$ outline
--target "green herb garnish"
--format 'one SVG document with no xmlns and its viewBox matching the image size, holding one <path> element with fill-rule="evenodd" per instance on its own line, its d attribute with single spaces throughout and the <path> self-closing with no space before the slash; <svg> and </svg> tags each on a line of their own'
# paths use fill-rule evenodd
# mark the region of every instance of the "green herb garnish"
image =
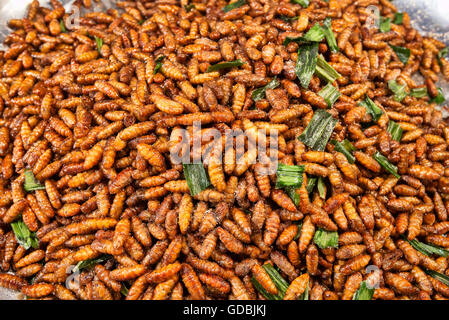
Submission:
<svg viewBox="0 0 449 320">
<path fill-rule="evenodd" d="M 438 95 L 429 101 L 432 103 L 435 103 L 439 105 L 443 103 L 444 103 L 445 99 L 443 92 L 441 88 L 438 88 Z"/>
<path fill-rule="evenodd" d="M 196 8 L 194 4 L 187 4 L 189 5 L 185 5 L 184 8 L 186 12 L 190 12 L 192 10 Z"/>
<path fill-rule="evenodd" d="M 418 98 L 422 98 L 428 96 L 428 92 L 426 87 L 420 87 L 422 88 L 418 88 L 412 89 L 410 91 L 410 96 L 416 97 Z"/>
<path fill-rule="evenodd" d="M 24 171 L 25 179 L 24 187 L 25 191 L 30 192 L 37 190 L 41 190 L 45 189 L 45 186 L 40 183 L 35 177 L 32 170 L 28 169 L 27 169 Z"/>
<path fill-rule="evenodd" d="M 325 199 L 326 197 L 326 188 L 324 183 L 324 179 L 322 177 L 318 177 L 318 181 L 317 188 L 320 198 Z"/>
<path fill-rule="evenodd" d="M 280 84 L 279 80 L 275 77 L 274 77 L 266 86 L 256 89 L 252 92 L 252 98 L 254 101 L 258 101 L 265 98 L 265 94 L 267 89 L 273 89 L 277 88 Z"/>
<path fill-rule="evenodd" d="M 63 33 L 67 32 L 67 30 L 65 26 L 64 21 L 63 19 L 60 19 L 60 24 L 61 32 Z"/>
<path fill-rule="evenodd" d="M 295 72 L 303 88 L 308 88 L 309 84 L 317 66 L 318 47 L 318 43 L 314 42 L 315 43 L 305 44 L 300 47 L 298 51 L 297 62 Z"/>
<path fill-rule="evenodd" d="M 305 8 L 307 8 L 309 5 L 309 0 L 291 0 L 291 3 L 299 4 L 303 6 Z"/>
<path fill-rule="evenodd" d="M 338 247 L 338 241 L 339 239 L 338 232 L 334 231 L 334 232 L 327 231 L 321 228 L 319 228 L 315 233 L 314 237 L 314 241 L 316 245 L 322 249 L 331 247 L 336 248 Z"/>
<path fill-rule="evenodd" d="M 380 20 L 380 24 L 379 29 L 382 33 L 389 32 L 391 29 L 391 19 L 387 17 L 388 18 L 381 17 Z"/>
<path fill-rule="evenodd" d="M 390 120 L 388 124 L 388 126 L 387 130 L 391 135 L 393 140 L 400 141 L 402 137 L 403 131 L 403 130 L 400 126 L 400 125 L 395 122 L 391 120 Z"/>
<path fill-rule="evenodd" d="M 397 25 L 401 25 L 403 22 L 403 16 L 404 14 L 400 12 L 396 12 L 394 16 L 393 23 Z"/>
<path fill-rule="evenodd" d="M 166 56 L 162 55 L 158 57 L 155 61 L 156 65 L 155 63 L 155 68 L 154 68 L 153 72 L 154 76 L 157 72 L 158 73 L 162 66 L 162 62 L 165 57 Z"/>
<path fill-rule="evenodd" d="M 103 44 L 103 39 L 96 36 L 95 35 L 95 39 L 97 47 L 98 52 L 101 53 L 101 51 Z"/>
<path fill-rule="evenodd" d="M 237 60 L 226 62 L 219 63 L 212 65 L 207 68 L 206 72 L 212 72 L 220 70 L 225 69 L 242 66 L 242 65 L 246 63 L 240 60 L 241 59 L 237 59 Z"/>
<path fill-rule="evenodd" d="M 434 278 L 447 286 L 449 286 L 449 276 L 440 273 L 432 270 L 426 269 L 425 272 Z"/>
<path fill-rule="evenodd" d="M 438 255 L 444 257 L 448 257 L 449 255 L 449 251 L 443 248 L 430 244 L 426 244 L 415 239 L 413 240 L 407 240 L 415 250 L 419 251 L 424 254 L 428 256 L 430 256 L 433 254 Z"/>
<path fill-rule="evenodd" d="M 244 0 L 238 0 L 234 2 L 229 4 L 224 7 L 223 7 L 222 11 L 226 13 L 232 10 L 240 7 L 246 4 L 246 1 Z"/>
<path fill-rule="evenodd" d="M 341 75 L 330 65 L 325 61 L 324 57 L 320 55 L 317 60 L 315 73 L 321 78 L 327 81 L 332 83 L 333 82 L 337 79 L 341 77 Z"/>
<path fill-rule="evenodd" d="M 98 264 L 99 264 L 110 259 L 112 257 L 109 255 L 103 255 L 97 258 L 89 259 L 82 261 L 78 262 L 76 266 L 73 268 L 72 272 L 79 272 L 82 270 L 91 268 Z"/>
<path fill-rule="evenodd" d="M 302 142 L 314 150 L 320 151 L 324 151 L 324 150 L 338 120 L 332 117 L 332 115 L 324 110 L 316 110 L 313 116 L 308 125 L 304 131 L 298 138 Z"/>
<path fill-rule="evenodd" d="M 284 189 L 287 194 L 291 199 L 295 205 L 296 206 L 298 206 L 299 205 L 300 197 L 298 193 L 296 193 L 296 189 L 298 188 L 292 187 L 285 187 Z"/>
<path fill-rule="evenodd" d="M 330 108 L 338 99 L 341 95 L 337 88 L 336 88 L 330 83 L 328 83 L 323 89 L 318 92 L 318 96 L 319 94 L 327 103 Z"/>
<path fill-rule="evenodd" d="M 303 180 L 303 174 L 306 168 L 302 165 L 298 166 L 299 165 L 287 165 L 279 163 L 277 168 L 276 175 L 276 188 L 291 187 L 300 188 L 302 184 Z"/>
<path fill-rule="evenodd" d="M 410 49 L 398 46 L 390 45 L 390 46 L 396 54 L 399 59 L 403 64 L 407 64 L 411 54 Z"/>
<path fill-rule="evenodd" d="M 401 102 L 407 95 L 407 93 L 405 89 L 406 87 L 406 85 L 401 85 L 394 80 L 390 80 L 389 82 L 388 80 L 388 86 L 390 90 L 394 93 L 394 100 L 398 102 Z"/>
<path fill-rule="evenodd" d="M 308 193 L 311 193 L 314 189 L 317 184 L 318 180 L 318 178 L 314 176 L 310 176 L 312 177 L 307 177 L 307 182 L 306 189 Z"/>
<path fill-rule="evenodd" d="M 371 288 L 367 283 L 366 281 L 362 281 L 360 284 L 359 288 L 356 292 L 353 297 L 353 300 L 371 300 L 374 294 L 375 288 Z"/>
<path fill-rule="evenodd" d="M 323 23 L 323 31 L 327 41 L 330 51 L 334 53 L 339 51 L 339 50 L 335 36 L 335 35 L 332 30 L 331 23 L 331 18 L 326 18 Z"/>
<path fill-rule="evenodd" d="M 23 248 L 27 250 L 31 248 L 35 249 L 39 247 L 39 241 L 36 236 L 35 233 L 30 231 L 27 226 L 23 221 L 22 219 L 15 221 L 10 224 L 15 236 L 17 241 Z"/>
<path fill-rule="evenodd" d="M 271 300 L 283 300 L 286 291 L 289 285 L 288 283 L 270 263 L 267 263 L 262 266 L 269 276 L 275 285 L 278 290 L 278 294 L 274 295 L 267 292 L 259 282 L 253 277 L 252 277 L 251 281 L 255 287 L 266 299 Z"/>
<path fill-rule="evenodd" d="M 348 162 L 352 164 L 355 162 L 355 158 L 353 154 L 353 151 L 355 151 L 355 147 L 351 144 L 351 142 L 346 139 L 341 142 L 332 139 L 330 143 L 334 145 L 335 147 L 334 149 L 339 152 L 343 154 L 347 158 Z"/>
<path fill-rule="evenodd" d="M 397 178 L 399 179 L 401 177 L 397 172 L 397 167 L 394 165 L 384 156 L 378 151 L 372 157 L 386 170 Z"/>
<path fill-rule="evenodd" d="M 195 163 L 191 164 L 183 164 L 183 168 L 184 176 L 187 181 L 190 191 L 191 195 L 194 196 L 202 191 L 211 185 L 211 183 L 202 163 Z"/>
<path fill-rule="evenodd" d="M 377 122 L 383 113 L 382 109 L 381 109 L 367 96 L 365 100 L 360 102 L 359 101 L 359 105 L 366 107 L 367 113 L 371 115 L 373 119 L 373 121 Z"/>
</svg>

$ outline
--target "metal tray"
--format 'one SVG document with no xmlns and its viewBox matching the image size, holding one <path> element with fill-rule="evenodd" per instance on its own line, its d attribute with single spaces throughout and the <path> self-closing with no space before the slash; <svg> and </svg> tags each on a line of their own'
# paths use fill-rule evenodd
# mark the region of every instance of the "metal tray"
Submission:
<svg viewBox="0 0 449 320">
<path fill-rule="evenodd" d="M 423 36 L 431 36 L 443 42 L 449 46 L 449 0 L 395 0 L 394 3 L 398 10 L 407 12 L 411 18 L 413 27 L 417 29 Z M 6 22 L 13 18 L 20 18 L 26 13 L 27 6 L 32 0 L 0 0 L 0 43 L 10 31 Z M 23 295 L 13 291 L 2 288 L 0 288 L 0 300 L 14 300 L 23 299 Z M 442 87 L 446 96 L 446 100 L 449 101 L 449 83 L 445 81 L 439 81 L 438 86 Z M 74 0 L 60 0 L 68 10 Z M 39 0 L 41 5 L 48 6 L 49 0 Z M 104 0 L 108 3 L 113 2 L 109 0 Z"/>
</svg>

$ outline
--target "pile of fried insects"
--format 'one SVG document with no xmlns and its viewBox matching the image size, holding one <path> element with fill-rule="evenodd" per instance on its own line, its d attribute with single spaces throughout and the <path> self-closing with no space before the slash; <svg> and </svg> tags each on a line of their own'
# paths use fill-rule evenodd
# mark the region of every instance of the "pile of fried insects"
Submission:
<svg viewBox="0 0 449 320">
<path fill-rule="evenodd" d="M 359 300 L 382 299 L 440 300 L 449 298 L 449 149 L 449 124 L 442 118 L 443 91 L 436 86 L 440 74 L 449 79 L 448 50 L 442 42 L 422 36 L 410 26 L 410 18 L 387 0 L 188 0 L 124 1 L 102 11 L 86 13 L 69 25 L 72 15 L 56 0 L 44 8 L 35 0 L 29 5 L 25 18 L 8 21 L 12 32 L 3 40 L 8 49 L 0 53 L 0 269 L 0 286 L 20 291 L 28 299 L 146 299 L 236 299 Z M 178 162 L 172 154 L 187 151 L 176 142 L 187 139 L 187 148 L 200 136 L 199 161 Z M 83 0 L 73 5 L 84 10 L 97 3 Z M 263 162 L 256 144 L 269 146 Z M 221 137 L 212 139 L 211 134 L 219 132 Z"/>
</svg>

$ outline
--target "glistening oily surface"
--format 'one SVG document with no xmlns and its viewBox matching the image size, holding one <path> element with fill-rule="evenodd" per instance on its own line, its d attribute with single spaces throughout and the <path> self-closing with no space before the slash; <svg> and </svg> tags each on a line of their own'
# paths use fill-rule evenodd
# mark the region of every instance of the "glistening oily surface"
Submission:
<svg viewBox="0 0 449 320">
<path fill-rule="evenodd" d="M 422 36 L 411 27 L 408 14 L 400 14 L 388 0 L 267 2 L 261 1 L 214 2 L 118 2 L 122 10 L 88 14 L 69 29 L 60 3 L 53 2 L 50 10 L 33 3 L 23 19 L 9 22 L 14 33 L 6 37 L 7 50 L 2 54 L 0 148 L 2 168 L 1 221 L 0 286 L 19 290 L 30 298 L 87 299 L 395 299 L 444 299 L 449 297 L 447 221 L 448 195 L 449 129 L 436 105 L 444 103 L 436 83 L 449 73 L 443 42 Z M 177 141 L 192 136 L 194 121 L 201 121 L 202 148 L 192 151 L 203 156 L 201 164 L 183 165 L 176 161 L 195 141 L 180 146 Z M 226 148 L 227 137 L 235 141 L 235 147 Z M 269 145 L 268 154 L 255 147 Z M 380 8 L 379 16 L 373 15 L 373 6 Z M 218 139 L 212 139 L 212 133 L 222 133 Z M 414 80 L 418 73 L 426 80 Z"/>
</svg>

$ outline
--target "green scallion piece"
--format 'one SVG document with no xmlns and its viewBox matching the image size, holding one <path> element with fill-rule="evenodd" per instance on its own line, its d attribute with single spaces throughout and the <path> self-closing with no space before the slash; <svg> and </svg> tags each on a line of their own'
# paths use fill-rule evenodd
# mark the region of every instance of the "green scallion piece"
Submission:
<svg viewBox="0 0 449 320">
<path fill-rule="evenodd" d="M 304 292 L 298 299 L 299 300 L 309 300 L 309 289 L 310 281 L 309 281 Z"/>
<path fill-rule="evenodd" d="M 31 232 L 21 218 L 20 220 L 15 221 L 10 224 L 15 236 L 17 241 L 23 248 L 27 250 L 31 248 L 35 249 L 39 247 L 39 241 L 34 232 Z"/>
<path fill-rule="evenodd" d="M 411 54 L 410 49 L 398 46 L 390 45 L 390 46 L 396 54 L 399 59 L 404 65 L 407 64 Z"/>
<path fill-rule="evenodd" d="M 317 60 L 315 73 L 321 78 L 327 81 L 332 83 L 333 82 L 337 79 L 341 77 L 341 75 L 330 65 L 325 61 L 324 57 L 320 55 Z"/>
<path fill-rule="evenodd" d="M 234 2 L 229 4 L 224 7 L 223 7 L 222 11 L 226 13 L 232 10 L 240 7 L 246 4 L 246 1 L 244 0 L 238 0 Z"/>
<path fill-rule="evenodd" d="M 291 0 L 291 3 L 299 4 L 303 6 L 305 8 L 307 8 L 309 5 L 309 0 Z"/>
<path fill-rule="evenodd" d="M 407 240 L 414 249 L 428 256 L 430 256 L 433 254 L 444 257 L 448 257 L 449 255 L 449 251 L 443 248 L 430 244 L 426 244 L 415 239 L 413 240 Z"/>
<path fill-rule="evenodd" d="M 395 80 L 392 80 L 388 81 L 388 86 L 390 90 L 394 93 L 394 97 L 393 97 L 395 101 L 400 102 L 407 96 L 407 93 L 405 89 L 406 87 L 406 85 L 401 85 Z"/>
<path fill-rule="evenodd" d="M 297 138 L 312 149 L 318 151 L 324 151 L 324 150 L 338 120 L 332 117 L 332 115 L 324 110 L 320 109 L 315 112 L 311 120 L 306 128 L 302 134 Z"/>
<path fill-rule="evenodd" d="M 220 70 L 225 69 L 242 66 L 242 65 L 246 63 L 240 60 L 241 59 L 237 59 L 237 60 L 226 62 L 219 63 L 212 65 L 207 68 L 206 72 L 212 72 Z"/>
<path fill-rule="evenodd" d="M 99 264 L 110 259 L 111 257 L 111 255 L 103 255 L 97 258 L 89 259 L 82 261 L 78 262 L 76 266 L 73 268 L 72 272 L 78 272 L 82 270 L 91 268 L 98 264 Z"/>
<path fill-rule="evenodd" d="M 288 283 L 279 273 L 273 266 L 272 264 L 267 263 L 262 266 L 269 276 L 275 285 L 278 290 L 278 294 L 274 295 L 267 292 L 259 282 L 253 277 L 252 277 L 251 281 L 256 289 L 268 300 L 282 300 L 289 285 Z"/>
<path fill-rule="evenodd" d="M 332 106 L 338 99 L 341 95 L 337 88 L 336 88 L 330 83 L 328 83 L 323 89 L 318 92 L 318 96 L 319 94 L 327 103 L 329 107 L 333 107 Z"/>
<path fill-rule="evenodd" d="M 338 45 L 336 40 L 335 35 L 332 30 L 331 23 L 331 18 L 326 18 L 323 23 L 323 31 L 329 48 L 332 53 L 335 53 L 339 51 Z"/>
<path fill-rule="evenodd" d="M 125 284 L 122 284 L 120 291 L 121 294 L 126 297 L 127 295 L 128 297 L 129 290 L 126 286 Z"/>
<path fill-rule="evenodd" d="M 289 187 L 293 187 L 297 188 L 301 187 L 303 180 L 303 174 L 306 168 L 302 165 L 299 166 L 295 165 L 287 165 L 279 163 L 277 168 L 276 175 L 276 188 Z"/>
<path fill-rule="evenodd" d="M 446 47 L 442 49 L 438 52 L 437 56 L 439 60 L 445 56 L 449 53 L 449 47 Z"/>
<path fill-rule="evenodd" d="M 299 17 L 297 16 L 293 17 L 289 17 L 284 15 L 280 15 L 282 16 L 279 16 L 279 20 L 280 19 L 286 22 L 290 22 L 298 20 Z"/>
<path fill-rule="evenodd" d="M 438 95 L 429 101 L 432 103 L 435 103 L 439 105 L 442 105 L 440 104 L 444 103 L 445 99 L 443 92 L 441 88 L 438 88 Z"/>
<path fill-rule="evenodd" d="M 319 42 L 323 40 L 325 36 L 324 31 L 324 29 L 318 24 L 320 23 L 316 23 L 304 36 L 294 37 L 286 37 L 283 44 L 287 45 L 291 42 L 305 43 L 310 42 Z"/>
<path fill-rule="evenodd" d="M 37 190 L 41 190 L 45 189 L 45 186 L 40 183 L 35 177 L 32 170 L 28 169 L 27 169 L 24 171 L 25 179 L 24 187 L 25 191 L 30 192 Z"/>
<path fill-rule="evenodd" d="M 353 154 L 354 149 L 356 148 L 346 139 L 341 142 L 340 142 L 336 140 L 331 140 L 331 142 L 329 142 L 335 146 L 335 150 L 343 154 L 347 158 L 348 162 L 352 164 L 355 162 L 355 158 Z"/>
<path fill-rule="evenodd" d="M 375 288 L 371 288 L 367 283 L 366 281 L 362 281 L 360 284 L 359 288 L 356 292 L 353 297 L 353 300 L 371 300 L 374 294 Z"/>
<path fill-rule="evenodd" d="M 373 119 L 373 121 L 377 122 L 383 113 L 382 109 L 380 108 L 367 96 L 365 100 L 360 102 L 359 105 L 366 107 L 367 113 L 371 115 Z"/>
<path fill-rule="evenodd" d="M 154 67 L 153 73 L 154 75 L 158 73 L 162 66 L 162 62 L 165 57 L 166 56 L 162 55 L 158 57 L 155 61 L 156 65 L 155 63 L 155 69 Z"/>
<path fill-rule="evenodd" d="M 394 165 L 384 156 L 378 151 L 372 157 L 387 171 L 399 179 L 401 177 L 397 172 L 397 167 Z"/>
<path fill-rule="evenodd" d="M 395 122 L 391 120 L 390 120 L 388 124 L 388 126 L 387 130 L 391 135 L 393 140 L 400 141 L 402 137 L 403 131 L 403 130 L 400 125 Z"/>
<path fill-rule="evenodd" d="M 184 176 L 187 181 L 190 191 L 191 195 L 194 196 L 204 190 L 211 185 L 211 183 L 202 163 L 195 163 L 191 164 L 183 164 L 183 168 Z"/>
<path fill-rule="evenodd" d="M 265 98 L 265 94 L 267 89 L 273 89 L 277 88 L 280 84 L 279 80 L 275 77 L 274 77 L 266 86 L 256 89 L 252 92 L 252 98 L 254 101 L 258 101 Z"/>
<path fill-rule="evenodd" d="M 401 12 L 396 12 L 394 16 L 393 23 L 397 25 L 401 25 L 403 22 L 403 15 L 405 15 Z"/>
<path fill-rule="evenodd" d="M 427 96 L 428 96 L 428 92 L 426 87 L 422 87 L 420 88 L 415 88 L 410 90 L 410 96 L 412 96 L 418 98 L 423 98 Z"/>
<path fill-rule="evenodd" d="M 322 249 L 331 247 L 333 248 L 337 248 L 338 246 L 338 241 L 339 239 L 338 232 L 334 231 L 333 232 L 325 230 L 321 228 L 319 228 L 315 233 L 314 237 L 314 241 L 316 245 Z"/>
<path fill-rule="evenodd" d="M 318 47 L 318 43 L 314 42 L 315 43 L 305 44 L 299 47 L 295 72 L 303 88 L 308 88 L 309 84 L 317 66 Z"/>
</svg>

